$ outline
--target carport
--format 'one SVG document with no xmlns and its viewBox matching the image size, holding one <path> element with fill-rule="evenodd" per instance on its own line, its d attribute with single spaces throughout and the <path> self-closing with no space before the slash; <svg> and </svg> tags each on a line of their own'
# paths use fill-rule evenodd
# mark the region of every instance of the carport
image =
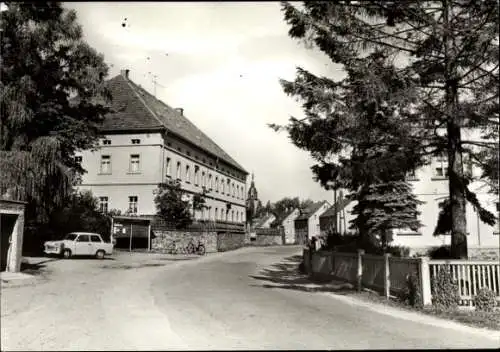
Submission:
<svg viewBox="0 0 500 352">
<path fill-rule="evenodd" d="M 146 249 L 149 251 L 151 248 L 151 221 L 149 218 L 145 218 L 129 216 L 114 216 L 112 219 L 112 233 L 111 238 L 116 241 L 115 244 L 115 248 L 120 249 L 129 249 L 130 251 L 134 249 Z"/>
<path fill-rule="evenodd" d="M 21 267 L 24 227 L 24 218 L 25 202 L 9 200 L 1 198 L 0 201 L 0 256 L 0 271 L 19 272 Z"/>
</svg>

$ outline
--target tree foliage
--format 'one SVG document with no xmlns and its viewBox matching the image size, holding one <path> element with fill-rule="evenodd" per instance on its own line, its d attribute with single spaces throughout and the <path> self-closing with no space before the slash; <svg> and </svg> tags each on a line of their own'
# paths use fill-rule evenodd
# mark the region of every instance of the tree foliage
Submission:
<svg viewBox="0 0 500 352">
<path fill-rule="evenodd" d="M 72 194 L 65 206 L 53 212 L 49 223 L 51 228 L 55 231 L 56 238 L 60 239 L 69 232 L 80 231 L 95 232 L 101 234 L 105 240 L 109 240 L 110 235 L 111 219 L 109 215 L 101 213 L 98 209 L 98 199 L 94 197 L 91 191 L 86 191 L 82 192 L 76 192 Z"/>
<path fill-rule="evenodd" d="M 417 200 L 411 189 L 410 185 L 403 181 L 393 181 L 391 182 L 381 183 L 365 186 L 358 192 L 354 193 L 352 199 L 357 201 L 352 213 L 357 216 L 351 222 L 351 229 L 355 229 L 362 236 L 360 237 L 383 249 L 387 249 L 392 239 L 392 230 L 397 229 L 409 229 L 416 232 L 421 226 L 418 216 L 420 212 L 417 210 L 417 206 L 423 203 Z"/>
<path fill-rule="evenodd" d="M 187 199 L 185 199 L 185 193 L 182 189 L 179 181 L 175 181 L 174 183 L 168 183 L 160 184 L 154 200 L 156 205 L 158 215 L 166 221 L 175 225 L 176 227 L 181 228 L 190 225 L 192 222 L 191 211 L 192 207 L 191 202 Z"/>
<path fill-rule="evenodd" d="M 102 57 L 83 40 L 81 27 L 76 20 L 76 12 L 66 10 L 57 2 L 6 2 L 8 9 L 2 13 L 1 29 L 0 122 L 0 193 L 15 199 L 28 201 L 28 219 L 35 218 L 39 221 L 47 221 L 52 210 L 62 205 L 72 192 L 72 187 L 78 175 L 85 172 L 73 157 L 75 151 L 93 148 L 97 136 L 97 128 L 106 112 L 109 95 L 104 85 L 104 78 L 109 70 Z"/>
<path fill-rule="evenodd" d="M 294 144 L 310 152 L 319 163 L 313 167 L 314 174 L 323 185 L 330 183 L 334 187 L 352 189 L 386 180 L 392 171 L 396 180 L 412 169 L 428 162 L 427 156 L 445 152 L 448 158 L 452 243 L 452 251 L 455 257 L 467 257 L 465 206 L 470 181 L 463 173 L 462 154 L 471 154 L 480 163 L 484 161 L 476 155 L 493 145 L 484 141 L 468 140 L 462 137 L 462 128 L 486 129 L 498 125 L 498 49 L 499 6 L 497 1 L 417 1 L 407 2 L 374 1 L 370 2 L 332 1 L 305 2 L 299 6 L 283 3 L 284 19 L 290 25 L 289 36 L 302 40 L 325 53 L 333 63 L 341 65 L 347 74 L 347 79 L 336 82 L 326 77 L 319 77 L 298 67 L 295 82 L 282 82 L 285 92 L 302 99 L 306 118 L 301 120 L 292 117 L 286 128 Z M 385 123 L 386 134 L 369 127 L 375 122 Z M 481 220 L 491 223 L 491 213 Z M 479 215 L 490 213 L 483 209 Z"/>
</svg>

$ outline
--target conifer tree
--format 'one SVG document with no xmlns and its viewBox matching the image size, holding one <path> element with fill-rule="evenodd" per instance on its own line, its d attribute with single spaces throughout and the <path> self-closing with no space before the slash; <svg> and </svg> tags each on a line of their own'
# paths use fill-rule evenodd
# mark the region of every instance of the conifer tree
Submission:
<svg viewBox="0 0 500 352">
<path fill-rule="evenodd" d="M 440 1 L 427 1 L 417 0 L 409 2 L 381 1 L 362 2 L 354 1 L 328 1 L 306 2 L 297 6 L 283 2 L 284 19 L 290 26 L 289 34 L 324 52 L 333 63 L 340 64 L 349 76 L 341 82 L 335 82 L 325 77 L 319 77 L 299 68 L 295 82 L 282 82 L 286 92 L 304 100 L 305 120 L 292 119 L 287 127 L 291 138 L 296 145 L 311 152 L 319 162 L 313 170 L 323 184 L 332 179 L 337 185 L 341 180 L 354 186 L 349 174 L 356 176 L 353 170 L 376 179 L 388 169 L 377 157 L 361 168 L 347 168 L 344 172 L 324 159 L 326 152 L 337 154 L 349 147 L 356 150 L 361 144 L 359 136 L 370 132 L 366 129 L 352 130 L 356 120 L 360 120 L 356 102 L 365 102 L 365 108 L 377 112 L 385 105 L 400 112 L 397 124 L 405 124 L 414 131 L 408 141 L 400 140 L 390 130 L 382 140 L 375 143 L 374 150 L 383 144 L 399 145 L 404 158 L 390 157 L 393 166 L 404 160 L 401 172 L 426 163 L 426 154 L 437 155 L 444 152 L 448 158 L 452 245 L 452 255 L 457 258 L 467 257 L 465 204 L 468 199 L 478 210 L 482 220 L 490 224 L 494 224 L 494 216 L 482 208 L 468 188 L 469 179 L 464 175 L 462 155 L 466 153 L 473 155 L 479 153 L 478 149 L 491 148 L 492 144 L 462 138 L 462 128 L 482 128 L 498 125 L 498 57 L 499 5 L 497 1 L 444 0 Z M 359 65 L 368 65 L 367 58 L 381 62 L 380 66 L 392 66 L 392 85 L 379 85 L 381 74 L 359 69 Z M 361 96 L 353 85 L 357 81 L 375 89 L 363 89 L 370 94 Z M 360 159 L 341 160 L 343 164 L 365 163 L 365 155 Z M 395 91 L 395 97 L 384 97 L 384 89 Z M 408 157 L 411 149 L 415 157 Z"/>
</svg>

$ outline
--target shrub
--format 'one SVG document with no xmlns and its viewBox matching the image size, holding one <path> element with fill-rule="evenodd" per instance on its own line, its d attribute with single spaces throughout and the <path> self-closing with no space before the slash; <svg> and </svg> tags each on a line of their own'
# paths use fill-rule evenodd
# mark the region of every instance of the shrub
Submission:
<svg viewBox="0 0 500 352">
<path fill-rule="evenodd" d="M 434 278 L 432 284 L 432 304 L 439 310 L 456 309 L 458 306 L 460 300 L 458 284 L 454 281 L 451 275 L 449 267 L 444 267 L 439 270 L 437 277 Z"/>
<path fill-rule="evenodd" d="M 477 295 L 473 298 L 474 306 L 475 304 L 475 309 L 479 311 L 489 312 L 493 311 L 497 303 L 495 293 L 487 287 L 482 287 L 479 291 Z"/>
<path fill-rule="evenodd" d="M 406 282 L 406 286 L 401 296 L 402 301 L 407 304 L 413 307 L 420 308 L 423 306 L 423 303 L 421 295 L 419 279 L 418 276 L 413 273 L 407 276 Z"/>
<path fill-rule="evenodd" d="M 438 247 L 434 247 L 428 250 L 427 255 L 429 257 L 432 259 L 453 259 L 451 255 L 451 253 L 450 246 L 445 245 Z"/>
<path fill-rule="evenodd" d="M 386 253 L 390 253 L 392 256 L 397 257 L 409 257 L 410 253 L 410 249 L 409 247 L 401 246 L 389 246 L 386 251 Z"/>
</svg>

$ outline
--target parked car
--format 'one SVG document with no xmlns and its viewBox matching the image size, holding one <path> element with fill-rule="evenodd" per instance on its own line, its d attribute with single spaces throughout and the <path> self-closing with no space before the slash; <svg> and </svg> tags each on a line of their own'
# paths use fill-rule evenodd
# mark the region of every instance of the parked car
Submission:
<svg viewBox="0 0 500 352">
<path fill-rule="evenodd" d="M 51 254 L 60 255 L 67 259 L 73 256 L 94 256 L 99 259 L 103 259 L 105 255 L 111 255 L 113 252 L 114 243 L 108 243 L 103 240 L 101 235 L 96 233 L 80 232 L 74 232 L 67 234 L 63 240 L 55 241 L 46 241 L 44 244 L 44 252 L 49 255 Z"/>
</svg>

